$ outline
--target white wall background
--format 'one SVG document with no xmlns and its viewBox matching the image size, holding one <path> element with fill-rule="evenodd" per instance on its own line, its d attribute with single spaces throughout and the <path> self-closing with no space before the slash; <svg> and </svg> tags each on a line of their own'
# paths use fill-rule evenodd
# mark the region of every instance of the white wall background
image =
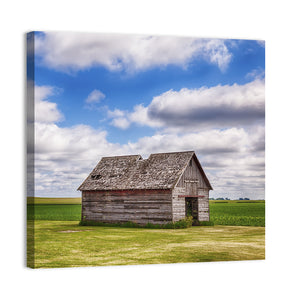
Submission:
<svg viewBox="0 0 300 300">
<path fill-rule="evenodd" d="M 1 140 L 1 234 L 0 261 L 1 283 L 0 295 L 5 299 L 97 299 L 189 299 L 193 298 L 220 299 L 266 299 L 270 297 L 293 299 L 299 297 L 298 283 L 299 257 L 299 171 L 299 95 L 299 60 L 300 46 L 298 29 L 300 24 L 296 1 L 243 1 L 204 1 L 139 1 L 135 0 L 85 1 L 28 1 L 4 1 L 0 4 L 1 42 Z M 25 221 L 25 185 L 24 96 L 25 64 L 24 33 L 32 30 L 60 30 L 129 33 L 167 34 L 189 36 L 261 39 L 266 39 L 266 71 L 267 179 L 266 199 L 267 207 L 267 236 L 266 261 L 187 264 L 122 267 L 105 267 L 43 270 L 29 270 L 24 267 Z M 8 213 L 13 208 L 13 214 Z"/>
</svg>

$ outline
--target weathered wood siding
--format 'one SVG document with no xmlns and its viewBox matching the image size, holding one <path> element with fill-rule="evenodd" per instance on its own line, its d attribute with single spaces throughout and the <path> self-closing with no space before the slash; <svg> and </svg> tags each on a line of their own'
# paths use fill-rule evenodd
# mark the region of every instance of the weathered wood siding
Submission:
<svg viewBox="0 0 300 300">
<path fill-rule="evenodd" d="M 171 190 L 125 190 L 121 191 L 82 191 L 82 220 L 90 220 L 110 223 L 125 222 L 129 221 L 138 223 L 139 224 L 146 224 L 149 222 L 155 224 L 160 224 L 172 221 L 172 195 Z"/>
<path fill-rule="evenodd" d="M 185 188 L 179 187 L 177 187 L 173 189 L 172 195 L 173 221 L 177 221 L 186 217 L 186 211 L 185 200 L 188 195 Z M 209 190 L 207 189 L 198 189 L 197 193 L 195 194 L 200 196 L 202 197 L 198 197 L 198 220 L 201 221 L 209 221 L 210 217 L 209 216 Z"/>
<path fill-rule="evenodd" d="M 185 199 L 184 194 L 185 196 L 185 188 L 183 187 L 175 187 L 172 192 L 172 205 L 173 217 L 173 221 L 175 222 L 181 219 L 185 218 Z"/>
<path fill-rule="evenodd" d="M 198 191 L 198 195 L 204 196 L 202 197 L 198 197 L 198 220 L 201 221 L 208 221 L 210 220 L 209 209 L 209 190 L 207 189 L 203 189 L 199 188 Z"/>
<path fill-rule="evenodd" d="M 191 160 L 191 164 L 189 163 L 177 184 L 176 187 L 185 187 L 186 189 L 187 194 L 196 195 L 197 193 L 198 188 L 208 188 L 201 173 L 200 172 L 198 167 L 195 161 L 194 156 Z"/>
<path fill-rule="evenodd" d="M 186 217 L 185 197 L 198 197 L 198 221 L 209 221 L 209 189 L 205 182 L 203 177 L 199 170 L 194 158 L 192 158 L 191 163 L 189 163 L 181 177 L 172 192 L 173 221 L 177 221 Z"/>
</svg>

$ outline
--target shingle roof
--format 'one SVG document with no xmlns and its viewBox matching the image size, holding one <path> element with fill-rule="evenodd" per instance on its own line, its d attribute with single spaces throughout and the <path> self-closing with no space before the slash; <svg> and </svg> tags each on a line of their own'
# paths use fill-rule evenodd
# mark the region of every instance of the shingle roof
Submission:
<svg viewBox="0 0 300 300">
<path fill-rule="evenodd" d="M 174 187 L 193 155 L 195 155 L 194 151 L 189 151 L 185 152 L 159 153 L 150 155 L 148 159 L 144 159 L 139 155 L 120 156 L 108 157 L 103 157 L 94 169 L 78 189 L 82 191 L 93 190 L 117 190 L 140 189 L 170 189 Z M 210 185 L 199 163 L 200 170 L 203 174 L 210 188 Z"/>
</svg>

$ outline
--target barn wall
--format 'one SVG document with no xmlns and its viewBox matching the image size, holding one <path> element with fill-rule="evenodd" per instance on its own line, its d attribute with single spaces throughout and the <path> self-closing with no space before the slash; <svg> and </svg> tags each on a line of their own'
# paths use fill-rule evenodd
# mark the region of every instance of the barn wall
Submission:
<svg viewBox="0 0 300 300">
<path fill-rule="evenodd" d="M 184 188 L 177 187 L 173 189 L 172 196 L 173 217 L 173 221 L 177 221 L 181 219 L 185 218 L 186 213 L 185 202 L 186 196 L 190 195 L 187 193 L 185 188 Z M 201 221 L 209 221 L 210 218 L 209 213 L 209 190 L 207 189 L 198 189 L 197 193 L 192 195 L 198 195 L 198 220 Z"/>
<path fill-rule="evenodd" d="M 173 221 L 175 222 L 185 218 L 185 196 L 184 198 L 185 192 L 185 188 L 183 187 L 177 187 L 173 189 L 172 194 L 172 201 Z"/>
<path fill-rule="evenodd" d="M 206 184 L 202 175 L 199 170 L 194 158 L 192 158 L 192 163 L 187 165 L 186 169 L 182 175 L 172 193 L 173 219 L 173 221 L 177 221 L 181 219 L 185 218 L 185 197 L 198 197 L 198 221 L 209 221 L 209 189 Z"/>
<path fill-rule="evenodd" d="M 199 196 L 201 195 L 202 197 L 198 197 L 198 220 L 201 221 L 208 221 L 210 220 L 209 209 L 209 190 L 207 189 L 198 189 L 198 194 Z"/>
<path fill-rule="evenodd" d="M 82 191 L 82 219 L 111 223 L 124 222 L 130 221 L 140 224 L 146 224 L 149 222 L 155 224 L 160 224 L 172 221 L 172 195 L 171 190 L 138 190 L 132 191 Z"/>
</svg>

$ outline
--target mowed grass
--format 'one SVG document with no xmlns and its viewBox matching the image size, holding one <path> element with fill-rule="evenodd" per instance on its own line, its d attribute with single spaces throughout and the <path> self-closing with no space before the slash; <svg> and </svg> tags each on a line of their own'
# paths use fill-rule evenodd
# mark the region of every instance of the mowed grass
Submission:
<svg viewBox="0 0 300 300">
<path fill-rule="evenodd" d="M 210 202 L 210 219 L 217 225 L 253 226 L 265 226 L 265 201 L 261 200 L 255 201 L 247 201 L 232 200 L 228 201 L 212 200 Z M 33 202 L 37 204 L 28 204 L 28 220 L 76 220 L 80 221 L 81 215 L 81 198 L 35 198 Z"/>
<path fill-rule="evenodd" d="M 28 221 L 28 228 L 29 232 L 34 225 L 34 245 L 33 240 L 29 239 L 29 251 L 34 247 L 34 257 L 28 252 L 29 263 L 32 267 L 41 268 L 96 266 L 121 265 L 151 264 L 197 262 L 243 260 L 259 260 L 265 258 L 265 227 L 228 226 L 196 227 L 175 230 L 107 227 L 87 226 L 83 227 L 79 226 L 77 221 Z"/>
</svg>

